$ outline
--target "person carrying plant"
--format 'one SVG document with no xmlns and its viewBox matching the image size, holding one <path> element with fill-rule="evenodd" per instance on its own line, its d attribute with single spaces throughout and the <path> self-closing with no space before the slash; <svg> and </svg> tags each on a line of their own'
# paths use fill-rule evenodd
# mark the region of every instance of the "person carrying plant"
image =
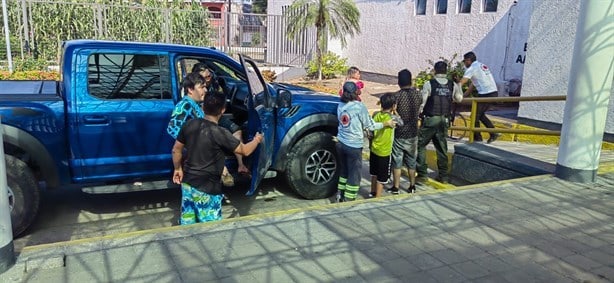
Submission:
<svg viewBox="0 0 614 283">
<path fill-rule="evenodd" d="M 460 82 L 461 87 L 470 80 L 472 83 L 465 92 L 465 96 L 467 96 L 473 91 L 474 87 L 477 89 L 478 97 L 498 97 L 498 90 L 493 76 L 488 66 L 478 61 L 474 52 L 469 52 L 463 55 L 464 60 L 463 61 L 466 68 L 465 72 Z M 494 128 L 494 125 L 486 115 L 485 112 L 489 110 L 491 103 L 479 103 L 478 106 L 475 124 L 475 128 L 479 128 L 481 122 L 488 128 Z M 490 143 L 496 140 L 500 135 L 499 133 L 491 133 L 487 143 Z M 474 132 L 474 141 L 482 142 L 482 137 L 480 132 Z"/>
</svg>

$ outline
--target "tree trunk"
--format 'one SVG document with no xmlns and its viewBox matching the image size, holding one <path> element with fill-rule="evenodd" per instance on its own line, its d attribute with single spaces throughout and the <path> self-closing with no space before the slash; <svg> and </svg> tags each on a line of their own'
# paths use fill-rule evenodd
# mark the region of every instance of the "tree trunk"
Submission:
<svg viewBox="0 0 614 283">
<path fill-rule="evenodd" d="M 316 34 L 317 32 L 316 39 L 316 46 L 317 44 L 316 52 L 318 71 L 318 81 L 320 82 L 322 79 L 322 36 L 323 32 L 321 28 L 316 28 Z"/>
</svg>

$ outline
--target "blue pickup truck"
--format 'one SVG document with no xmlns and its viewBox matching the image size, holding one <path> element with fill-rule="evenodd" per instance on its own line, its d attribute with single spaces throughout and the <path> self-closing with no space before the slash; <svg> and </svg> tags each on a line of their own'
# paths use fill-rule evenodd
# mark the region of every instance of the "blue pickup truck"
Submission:
<svg viewBox="0 0 614 283">
<path fill-rule="evenodd" d="M 204 63 L 215 72 L 225 86 L 224 91 L 227 97 L 227 115 L 239 125 L 244 125 L 245 140 L 250 140 L 256 132 L 262 132 L 265 140 L 248 160 L 252 173 L 251 184 L 246 193 L 252 196 L 263 178 L 281 173 L 291 188 L 304 198 L 312 199 L 329 197 L 335 190 L 337 173 L 336 153 L 332 136 L 336 134 L 338 97 L 316 93 L 306 88 L 280 83 L 266 83 L 254 62 L 241 56 L 238 61 L 215 49 L 182 45 L 86 40 L 76 40 L 63 43 L 60 81 L 0 81 L 0 110 L 13 229 L 15 235 L 22 233 L 34 220 L 39 206 L 41 189 L 80 189 L 101 192 L 120 192 L 174 187 L 169 185 L 172 172 L 171 149 L 173 141 L 166 131 L 172 109 L 182 96 L 180 82 L 196 63 Z"/>
</svg>

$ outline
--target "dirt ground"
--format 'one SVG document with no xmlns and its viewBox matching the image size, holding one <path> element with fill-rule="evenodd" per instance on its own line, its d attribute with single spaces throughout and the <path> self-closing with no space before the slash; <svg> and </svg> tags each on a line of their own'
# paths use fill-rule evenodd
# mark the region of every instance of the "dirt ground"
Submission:
<svg viewBox="0 0 614 283">
<path fill-rule="evenodd" d="M 366 105 L 369 110 L 379 109 L 380 108 L 377 104 L 381 95 L 388 92 L 395 92 L 400 88 L 395 84 L 390 84 L 365 80 L 363 80 L 365 86 L 361 96 L 362 102 Z M 323 80 L 321 82 L 313 81 L 306 81 L 302 79 L 291 80 L 289 83 L 301 85 L 315 90 L 333 95 L 337 95 L 338 92 L 342 85 L 343 78 L 337 78 L 333 79 Z"/>
</svg>

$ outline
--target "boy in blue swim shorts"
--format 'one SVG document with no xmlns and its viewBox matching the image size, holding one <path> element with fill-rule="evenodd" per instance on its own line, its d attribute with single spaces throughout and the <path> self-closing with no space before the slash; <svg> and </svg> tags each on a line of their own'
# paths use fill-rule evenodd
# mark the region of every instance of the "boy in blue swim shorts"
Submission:
<svg viewBox="0 0 614 283">
<path fill-rule="evenodd" d="M 201 222 L 213 221 L 222 219 L 221 208 L 221 203 L 223 196 L 221 178 L 226 153 L 236 153 L 245 156 L 250 155 L 264 138 L 261 134 L 256 134 L 251 142 L 244 144 L 225 129 L 219 126 L 218 122 L 225 110 L 226 100 L 223 94 L 212 93 L 205 96 L 203 106 L 204 118 L 195 118 L 188 121 L 180 130 L 172 150 L 172 154 L 174 167 L 173 182 L 182 186 L 182 202 L 180 224 L 185 225 Z M 187 158 L 182 163 L 184 147 L 186 151 Z"/>
</svg>

